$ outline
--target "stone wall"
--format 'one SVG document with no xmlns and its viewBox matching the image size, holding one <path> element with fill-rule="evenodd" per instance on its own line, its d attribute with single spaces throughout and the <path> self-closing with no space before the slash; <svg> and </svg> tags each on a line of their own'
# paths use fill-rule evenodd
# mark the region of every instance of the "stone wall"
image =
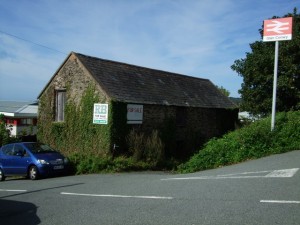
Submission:
<svg viewBox="0 0 300 225">
<path fill-rule="evenodd" d="M 166 145 L 166 150 L 169 155 L 180 158 L 189 156 L 199 149 L 204 143 L 211 138 L 220 136 L 231 130 L 234 130 L 237 119 L 237 110 L 225 109 L 217 109 L 201 108 L 185 107 L 187 108 L 172 106 L 148 105 L 144 105 L 143 122 L 141 125 L 130 125 L 131 129 L 135 129 L 149 135 L 154 130 L 160 131 Z M 185 118 L 177 118 L 182 115 Z M 178 111 L 183 111 L 183 113 L 178 113 Z"/>
<path fill-rule="evenodd" d="M 71 55 L 70 57 L 63 66 L 58 72 L 47 89 L 57 90 L 66 89 L 67 91 L 67 101 L 72 100 L 77 105 L 79 105 L 82 96 L 85 91 L 89 85 L 95 85 L 96 93 L 103 97 L 104 101 L 103 103 L 107 103 L 107 97 L 104 92 L 100 89 L 99 85 L 96 85 L 95 84 L 95 80 L 90 76 L 88 72 L 81 64 L 75 56 Z"/>
</svg>

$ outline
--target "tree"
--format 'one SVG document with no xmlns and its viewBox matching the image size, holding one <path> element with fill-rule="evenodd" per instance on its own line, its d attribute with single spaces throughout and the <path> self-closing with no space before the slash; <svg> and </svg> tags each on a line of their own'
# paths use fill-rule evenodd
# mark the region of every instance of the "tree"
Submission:
<svg viewBox="0 0 300 225">
<path fill-rule="evenodd" d="M 220 87 L 216 85 L 216 86 L 222 94 L 228 97 L 229 97 L 230 93 L 229 91 L 222 86 L 220 86 Z"/>
<path fill-rule="evenodd" d="M 271 113 L 272 104 L 274 65 L 274 60 L 275 42 L 264 42 L 261 40 L 250 44 L 251 52 L 246 52 L 246 58 L 237 60 L 234 63 L 231 68 L 239 74 L 243 79 L 242 87 L 239 91 L 242 99 L 242 107 L 254 115 L 267 115 Z M 282 17 L 293 17 L 293 29 L 292 40 L 288 41 L 279 41 L 278 68 L 277 94 L 276 101 L 276 110 L 281 111 L 300 110 L 300 14 L 297 14 L 297 9 L 295 8 L 293 13 L 290 13 Z M 262 38 L 263 27 L 259 31 Z M 278 18 L 275 15 L 272 19 Z"/>
<path fill-rule="evenodd" d="M 4 144 L 8 143 L 10 136 L 9 130 L 7 130 L 5 123 L 4 115 L 2 114 L 0 114 L 0 146 L 2 146 Z"/>
</svg>

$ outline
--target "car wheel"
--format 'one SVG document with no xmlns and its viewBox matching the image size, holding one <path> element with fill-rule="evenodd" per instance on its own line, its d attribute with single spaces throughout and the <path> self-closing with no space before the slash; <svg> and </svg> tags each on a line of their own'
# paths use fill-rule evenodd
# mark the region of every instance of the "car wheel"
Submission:
<svg viewBox="0 0 300 225">
<path fill-rule="evenodd" d="M 38 170 L 36 166 L 31 166 L 29 169 L 29 178 L 32 180 L 37 180 L 39 178 L 39 174 Z"/>
<path fill-rule="evenodd" d="M 4 181 L 5 179 L 5 177 L 2 169 L 0 167 L 0 181 Z"/>
</svg>

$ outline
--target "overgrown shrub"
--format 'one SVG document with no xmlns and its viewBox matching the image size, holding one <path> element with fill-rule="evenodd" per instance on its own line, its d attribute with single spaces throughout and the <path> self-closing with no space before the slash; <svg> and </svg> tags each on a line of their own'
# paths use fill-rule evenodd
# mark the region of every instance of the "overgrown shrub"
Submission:
<svg viewBox="0 0 300 225">
<path fill-rule="evenodd" d="M 126 157 L 122 156 L 114 158 L 109 156 L 105 157 L 101 157 L 89 154 L 77 153 L 71 155 L 70 158 L 71 165 L 73 169 L 74 173 L 79 174 L 103 173 L 112 172 L 117 172 L 145 170 L 151 169 L 151 165 L 147 163 L 140 161 L 138 162 L 131 157 Z"/>
<path fill-rule="evenodd" d="M 260 158 L 272 154 L 281 153 L 292 150 L 300 149 L 300 111 L 296 111 L 294 112 L 288 112 L 278 113 L 276 116 L 275 129 L 271 132 L 271 118 L 269 117 L 255 122 L 238 130 L 229 133 L 218 139 L 212 139 L 204 145 L 204 147 L 187 162 L 178 167 L 178 172 L 193 172 L 201 170 L 209 169 L 241 162 L 246 160 Z"/>
<path fill-rule="evenodd" d="M 144 148 L 145 144 L 145 138 L 143 133 L 139 133 L 133 129 L 133 130 L 130 131 L 126 139 L 128 145 L 129 151 L 133 156 L 133 158 L 137 161 L 142 160 L 145 156 Z"/>
<path fill-rule="evenodd" d="M 157 130 L 153 130 L 150 136 L 148 137 L 143 134 L 144 133 L 139 133 L 135 130 L 131 130 L 126 139 L 127 139 L 127 143 L 129 147 L 129 150 L 132 154 L 135 161 L 143 161 L 151 164 L 155 166 L 159 165 L 164 159 L 164 145 L 161 139 Z"/>
<path fill-rule="evenodd" d="M 145 155 L 146 161 L 155 164 L 153 165 L 158 165 L 163 162 L 164 158 L 164 145 L 161 139 L 157 130 L 154 130 L 151 134 L 151 136 L 147 138 L 145 148 Z"/>
</svg>

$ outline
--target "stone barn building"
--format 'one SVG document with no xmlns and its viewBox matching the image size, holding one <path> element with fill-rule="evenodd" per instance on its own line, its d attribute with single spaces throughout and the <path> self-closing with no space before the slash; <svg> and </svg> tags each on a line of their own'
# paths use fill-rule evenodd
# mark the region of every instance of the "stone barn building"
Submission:
<svg viewBox="0 0 300 225">
<path fill-rule="evenodd" d="M 38 139 L 53 145 L 69 153 L 73 151 L 91 151 L 97 154 L 115 154 L 128 152 L 128 135 L 132 130 L 147 137 L 156 129 L 165 149 L 165 153 L 168 157 L 183 158 L 190 156 L 206 141 L 211 138 L 220 136 L 229 131 L 234 129 L 238 116 L 238 110 L 235 104 L 220 92 L 213 83 L 208 80 L 134 65 L 107 60 L 71 52 L 41 92 L 39 96 Z"/>
</svg>

